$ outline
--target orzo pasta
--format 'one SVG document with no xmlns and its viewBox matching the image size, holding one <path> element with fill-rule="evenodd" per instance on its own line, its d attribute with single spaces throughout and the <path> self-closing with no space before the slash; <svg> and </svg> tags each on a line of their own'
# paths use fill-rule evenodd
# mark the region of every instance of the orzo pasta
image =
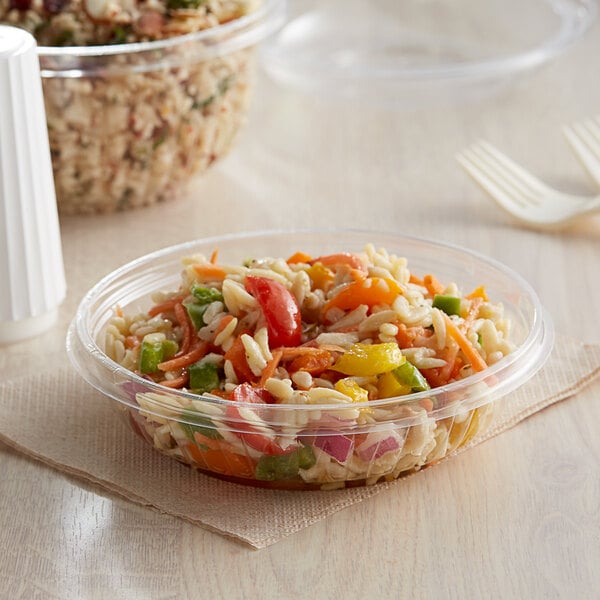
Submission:
<svg viewBox="0 0 600 600">
<path fill-rule="evenodd" d="M 299 252 L 288 258 L 254 257 L 240 265 L 220 264 L 216 251 L 210 258 L 200 255 L 184 258 L 180 287 L 153 296 L 153 306 L 144 314 L 115 314 L 105 332 L 105 351 L 112 359 L 141 376 L 169 388 L 188 390 L 193 396 L 143 391 L 132 394 L 141 410 L 134 410 L 137 430 L 159 450 L 201 469 L 239 480 L 274 482 L 279 486 L 337 488 L 353 482 L 374 483 L 435 462 L 466 443 L 485 426 L 491 414 L 491 403 L 474 405 L 449 395 L 428 397 L 430 390 L 450 385 L 488 367 L 514 350 L 502 305 L 489 300 L 484 286 L 462 291 L 458 283 L 438 281 L 434 274 L 410 272 L 406 259 L 368 245 L 362 253 L 342 253 L 315 257 Z M 486 381 L 477 382 L 470 393 L 484 397 Z"/>
</svg>

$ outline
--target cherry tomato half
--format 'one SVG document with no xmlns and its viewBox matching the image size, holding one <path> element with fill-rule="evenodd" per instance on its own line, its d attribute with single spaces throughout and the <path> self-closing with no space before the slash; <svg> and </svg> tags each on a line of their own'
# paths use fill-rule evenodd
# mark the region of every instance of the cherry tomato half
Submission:
<svg viewBox="0 0 600 600">
<path fill-rule="evenodd" d="M 266 320 L 270 347 L 275 348 L 286 346 L 298 346 L 301 342 L 301 312 L 296 299 L 290 291 L 281 283 L 273 279 L 247 275 L 245 283 L 246 290 L 256 298 L 262 310 Z"/>
<path fill-rule="evenodd" d="M 232 404 L 226 407 L 226 416 L 233 421 L 227 423 L 234 429 L 233 433 L 241 439 L 249 446 L 267 455 L 274 456 L 286 454 L 294 451 L 297 447 L 282 449 L 273 438 L 262 432 L 259 428 L 244 420 L 239 411 L 238 407 Z M 245 383 L 236 387 L 231 394 L 229 399 L 235 402 L 242 402 L 259 404 L 272 403 L 275 401 L 270 393 L 264 388 L 254 388 L 249 383 Z"/>
</svg>

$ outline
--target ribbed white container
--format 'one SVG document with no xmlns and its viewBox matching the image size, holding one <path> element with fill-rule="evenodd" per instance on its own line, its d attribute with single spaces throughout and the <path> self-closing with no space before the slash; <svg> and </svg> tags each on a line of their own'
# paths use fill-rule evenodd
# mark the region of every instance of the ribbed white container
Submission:
<svg viewBox="0 0 600 600">
<path fill-rule="evenodd" d="M 12 27 L 0 26 L 0 344 L 10 343 L 37 335 L 53 325 L 56 319 L 58 307 L 65 296 L 66 288 L 55 194 L 39 66 L 35 40 L 28 32 Z"/>
</svg>

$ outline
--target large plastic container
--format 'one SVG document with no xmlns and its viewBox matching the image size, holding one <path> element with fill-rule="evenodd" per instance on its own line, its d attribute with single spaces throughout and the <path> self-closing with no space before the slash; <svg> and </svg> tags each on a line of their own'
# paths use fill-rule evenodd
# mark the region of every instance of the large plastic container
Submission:
<svg viewBox="0 0 600 600">
<path fill-rule="evenodd" d="M 245 119 L 251 97 L 255 46 L 282 23 L 285 7 L 285 0 L 263 0 L 256 11 L 232 21 L 197 32 L 156 41 L 98 46 L 39 47 L 39 53 L 58 206 L 62 214 L 103 213 L 148 205 L 180 196 L 191 176 L 202 172 L 230 150 Z"/>
</svg>

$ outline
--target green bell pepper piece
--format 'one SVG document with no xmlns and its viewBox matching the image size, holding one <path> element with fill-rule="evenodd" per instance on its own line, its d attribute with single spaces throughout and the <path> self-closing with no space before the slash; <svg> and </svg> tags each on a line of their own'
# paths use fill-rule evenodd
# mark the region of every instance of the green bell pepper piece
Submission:
<svg viewBox="0 0 600 600">
<path fill-rule="evenodd" d="M 206 325 L 204 318 L 204 314 L 210 304 L 216 301 L 223 301 L 223 295 L 219 290 L 201 285 L 195 282 L 190 287 L 190 292 L 194 298 L 194 302 L 186 302 L 184 305 L 195 328 L 197 330 Z"/>
<path fill-rule="evenodd" d="M 411 363 L 407 360 L 393 371 L 391 371 L 400 384 L 409 386 L 412 392 L 418 392 L 430 389 L 430 386 L 425 378 L 419 370 Z"/>
<path fill-rule="evenodd" d="M 299 474 L 299 469 L 307 469 L 311 467 L 315 464 L 316 460 L 313 450 L 310 446 L 301 446 L 292 453 L 275 456 L 267 455 L 263 455 L 259 460 L 256 469 L 255 475 L 257 479 L 268 481 L 277 481 L 296 478 Z"/>
<path fill-rule="evenodd" d="M 189 386 L 192 391 L 196 393 L 205 393 L 219 387 L 220 379 L 217 366 L 211 362 L 200 362 L 192 365 L 188 368 L 189 374 Z"/>
<path fill-rule="evenodd" d="M 209 305 L 208 304 L 190 303 L 183 303 L 193 324 L 196 330 L 198 330 L 206 324 L 204 321 L 204 314 L 207 309 Z"/>
<path fill-rule="evenodd" d="M 215 425 L 209 418 L 202 415 L 191 410 L 186 411 L 179 416 L 187 422 L 180 422 L 180 425 L 188 438 L 194 441 L 194 433 L 197 432 L 208 438 L 216 440 L 222 439 L 222 437 Z"/>
<path fill-rule="evenodd" d="M 441 310 L 449 315 L 455 315 L 460 316 L 461 301 L 459 297 L 451 295 L 440 294 L 436 294 L 433 299 L 432 306 Z"/>
<path fill-rule="evenodd" d="M 194 281 L 190 287 L 190 292 L 196 299 L 200 304 L 209 304 L 215 301 L 223 301 L 223 296 L 221 292 L 217 289 L 203 286 Z"/>
<path fill-rule="evenodd" d="M 143 374 L 149 374 L 157 372 L 159 364 L 175 355 L 178 349 L 178 344 L 172 340 L 167 340 L 155 334 L 149 334 L 143 340 L 140 348 L 139 363 L 139 371 Z"/>
</svg>

